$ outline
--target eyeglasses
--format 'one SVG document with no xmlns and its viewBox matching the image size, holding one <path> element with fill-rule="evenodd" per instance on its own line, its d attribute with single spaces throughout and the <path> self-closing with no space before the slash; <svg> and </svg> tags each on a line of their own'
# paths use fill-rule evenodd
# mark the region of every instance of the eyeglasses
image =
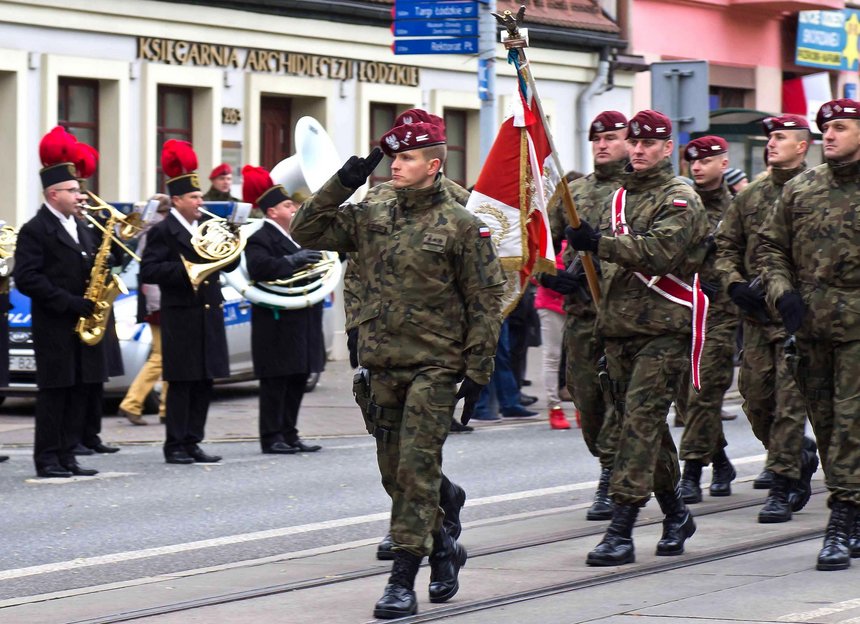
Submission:
<svg viewBox="0 0 860 624">
<path fill-rule="evenodd" d="M 80 194 L 83 190 L 79 187 L 76 187 L 72 188 L 59 188 L 54 190 L 61 191 L 67 191 L 72 192 L 76 194 Z"/>
</svg>

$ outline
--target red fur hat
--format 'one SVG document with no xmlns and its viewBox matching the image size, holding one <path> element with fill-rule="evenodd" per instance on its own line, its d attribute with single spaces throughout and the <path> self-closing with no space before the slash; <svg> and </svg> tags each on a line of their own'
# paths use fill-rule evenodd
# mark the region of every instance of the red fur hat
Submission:
<svg viewBox="0 0 860 624">
<path fill-rule="evenodd" d="M 189 142 L 174 139 L 170 139 L 164 143 L 161 157 L 162 169 L 165 175 L 169 178 L 166 182 L 169 194 L 178 196 L 201 190 L 196 170 L 198 166 L 197 156 Z"/>
<path fill-rule="evenodd" d="M 261 167 L 247 165 L 242 168 L 242 189 L 243 201 L 257 206 L 264 211 L 290 198 L 282 185 L 275 185 L 268 171 Z"/>
<path fill-rule="evenodd" d="M 43 167 L 40 171 L 40 178 L 44 188 L 63 182 L 77 179 L 74 162 L 77 142 L 76 138 L 60 126 L 56 126 L 41 139 L 39 146 L 39 154 Z"/>
<path fill-rule="evenodd" d="M 72 159 L 76 168 L 78 179 L 87 179 L 94 175 L 99 161 L 99 154 L 97 150 L 91 146 L 85 143 L 76 143 Z"/>
</svg>

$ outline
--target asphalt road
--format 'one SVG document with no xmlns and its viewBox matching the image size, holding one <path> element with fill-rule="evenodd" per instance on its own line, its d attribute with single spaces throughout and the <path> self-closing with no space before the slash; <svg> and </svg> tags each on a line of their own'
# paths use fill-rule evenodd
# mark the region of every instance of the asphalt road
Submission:
<svg viewBox="0 0 860 624">
<path fill-rule="evenodd" d="M 376 540 L 386 532 L 388 500 L 378 480 L 373 440 L 367 436 L 347 436 L 323 440 L 324 448 L 320 453 L 286 456 L 261 455 L 256 442 L 229 442 L 205 445 L 206 450 L 225 456 L 221 465 L 172 466 L 163 463 L 159 446 L 127 446 L 117 455 L 80 458 L 83 465 L 101 469 L 100 477 L 69 480 L 33 479 L 31 462 L 15 460 L 0 466 L 0 501 L 0 600 L 259 559 L 362 540 Z M 591 497 L 598 467 L 585 448 L 578 430 L 551 431 L 545 421 L 487 428 L 471 434 L 452 435 L 445 447 L 445 473 L 467 490 L 469 500 L 463 514 L 464 540 L 468 545 L 468 525 L 482 519 L 587 504 Z M 757 474 L 762 465 L 762 451 L 743 416 L 725 425 L 730 453 L 742 477 Z M 10 454 L 29 456 L 29 448 L 11 449 Z M 740 414 L 739 404 L 728 404 L 726 409 Z"/>
</svg>

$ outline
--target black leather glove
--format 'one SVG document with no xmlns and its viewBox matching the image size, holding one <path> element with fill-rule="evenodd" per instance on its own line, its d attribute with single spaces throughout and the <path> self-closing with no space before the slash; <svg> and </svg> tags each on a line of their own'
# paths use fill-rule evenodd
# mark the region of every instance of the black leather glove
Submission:
<svg viewBox="0 0 860 624">
<path fill-rule="evenodd" d="M 757 312 L 765 307 L 765 298 L 763 292 L 751 289 L 748 283 L 742 282 L 731 284 L 728 290 L 730 297 L 734 303 L 744 311 L 754 316 Z"/>
<path fill-rule="evenodd" d="M 576 291 L 580 286 L 578 278 L 569 272 L 562 270 L 558 270 L 556 275 L 552 275 L 545 273 L 541 274 L 539 280 L 541 285 L 563 295 L 567 295 Z"/>
<path fill-rule="evenodd" d="M 347 344 L 349 355 L 350 366 L 354 369 L 359 366 L 358 355 L 358 328 L 356 327 L 347 330 Z"/>
<path fill-rule="evenodd" d="M 300 249 L 300 250 L 288 256 L 295 261 L 297 266 L 302 266 L 319 262 L 322 258 L 322 252 L 310 249 Z"/>
<path fill-rule="evenodd" d="M 708 297 L 709 301 L 713 301 L 718 293 L 718 286 L 712 283 L 700 279 L 700 287 L 704 294 Z"/>
<path fill-rule="evenodd" d="M 95 308 L 95 304 L 92 300 L 81 297 L 74 297 L 71 301 L 69 308 L 77 317 L 87 317 L 93 314 Z"/>
<path fill-rule="evenodd" d="M 350 157 L 337 173 L 340 181 L 345 187 L 355 189 L 361 187 L 383 158 L 383 151 L 376 146 L 365 159 L 354 155 Z"/>
<path fill-rule="evenodd" d="M 461 424 L 467 425 L 473 414 L 477 402 L 484 387 L 484 385 L 478 383 L 468 377 L 465 377 L 456 395 L 457 400 L 464 399 L 464 405 L 461 417 Z"/>
<path fill-rule="evenodd" d="M 789 291 L 780 297 L 776 302 L 776 306 L 782 318 L 784 327 L 789 334 L 794 334 L 801 326 L 806 310 L 806 308 L 801 296 L 797 291 Z"/>
<path fill-rule="evenodd" d="M 593 229 L 591 225 L 585 221 L 580 221 L 580 227 L 575 229 L 571 226 L 565 227 L 565 235 L 570 246 L 577 251 L 587 251 L 592 253 L 596 253 L 601 235 Z"/>
</svg>

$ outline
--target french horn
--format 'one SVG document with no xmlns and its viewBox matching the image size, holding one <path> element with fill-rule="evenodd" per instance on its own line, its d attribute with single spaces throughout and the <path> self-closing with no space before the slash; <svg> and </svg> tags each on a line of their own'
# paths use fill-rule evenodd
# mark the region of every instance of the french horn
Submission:
<svg viewBox="0 0 860 624">
<path fill-rule="evenodd" d="M 4 278 L 11 275 L 14 267 L 14 256 L 17 240 L 17 229 L 10 225 L 3 225 L 0 228 L 0 278 Z"/>
<path fill-rule="evenodd" d="M 200 210 L 213 218 L 199 223 L 191 239 L 191 244 L 198 256 L 202 258 L 205 262 L 192 262 L 183 256 L 181 258 L 190 282 L 195 292 L 208 276 L 220 270 L 234 262 L 242 254 L 248 238 L 241 235 L 240 227 L 225 219 L 204 210 Z"/>
<path fill-rule="evenodd" d="M 324 251 L 322 260 L 303 269 L 289 278 L 270 282 L 255 282 L 250 280 L 244 256 L 238 269 L 224 275 L 227 283 L 252 303 L 280 309 L 298 309 L 310 307 L 320 302 L 335 289 L 343 274 L 343 266 L 336 252 Z M 296 123 L 295 134 L 296 154 L 281 161 L 272 170 L 270 174 L 274 183 L 283 185 L 290 193 L 314 193 L 336 172 L 341 161 L 333 142 L 320 123 L 311 117 L 303 117 Z M 260 220 L 241 226 L 242 239 L 247 240 L 262 224 Z"/>
</svg>

